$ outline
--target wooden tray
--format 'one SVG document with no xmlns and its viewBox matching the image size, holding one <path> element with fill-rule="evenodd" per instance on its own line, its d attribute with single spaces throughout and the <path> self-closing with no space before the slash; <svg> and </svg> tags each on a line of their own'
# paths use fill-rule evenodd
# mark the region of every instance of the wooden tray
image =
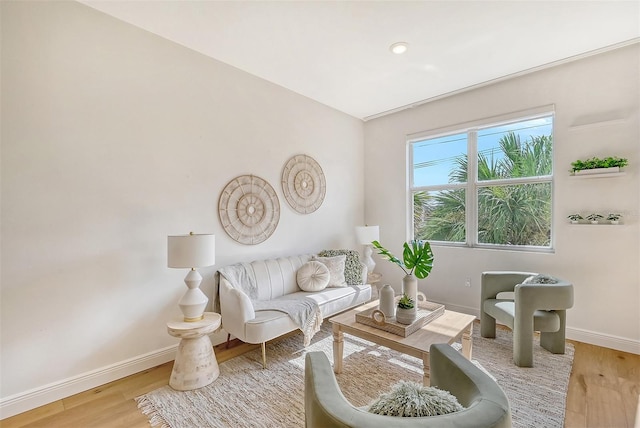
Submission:
<svg viewBox="0 0 640 428">
<path fill-rule="evenodd" d="M 372 315 L 374 311 L 378 310 L 377 306 L 356 314 L 356 321 L 369 326 L 373 327 L 401 336 L 406 337 L 418 330 L 431 321 L 437 318 L 443 314 L 445 309 L 444 305 L 426 301 L 419 301 L 418 304 L 416 321 L 408 325 L 402 324 L 397 322 L 395 317 L 385 319 L 382 313 L 377 314 L 375 320 Z"/>
</svg>

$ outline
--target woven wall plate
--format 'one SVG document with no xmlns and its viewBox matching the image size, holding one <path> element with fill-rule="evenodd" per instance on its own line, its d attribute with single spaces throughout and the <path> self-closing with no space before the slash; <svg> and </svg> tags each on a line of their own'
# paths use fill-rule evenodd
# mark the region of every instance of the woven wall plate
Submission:
<svg viewBox="0 0 640 428">
<path fill-rule="evenodd" d="M 272 186 L 264 180 L 256 176 L 250 175 L 244 175 L 233 179 L 224 188 L 219 199 L 219 217 L 225 231 L 231 238 L 240 243 L 250 245 L 258 244 L 269 238 L 275 230 L 279 222 L 280 212 L 279 200 Z"/>
<path fill-rule="evenodd" d="M 303 214 L 308 214 L 317 210 L 322 204 L 325 196 L 326 188 L 326 183 L 324 174 L 319 164 L 312 158 L 306 155 L 299 154 L 288 160 L 284 167 L 282 175 L 282 185 L 285 198 L 291 207 L 296 211 Z"/>
</svg>

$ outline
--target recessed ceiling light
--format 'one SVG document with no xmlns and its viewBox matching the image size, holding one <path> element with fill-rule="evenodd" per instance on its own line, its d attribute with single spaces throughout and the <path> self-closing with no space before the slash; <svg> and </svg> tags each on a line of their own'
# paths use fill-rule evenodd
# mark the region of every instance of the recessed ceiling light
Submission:
<svg viewBox="0 0 640 428">
<path fill-rule="evenodd" d="M 406 52 L 408 48 L 408 43 L 404 42 L 399 42 L 392 44 L 390 47 L 390 51 L 394 53 L 395 54 L 402 54 Z"/>
</svg>

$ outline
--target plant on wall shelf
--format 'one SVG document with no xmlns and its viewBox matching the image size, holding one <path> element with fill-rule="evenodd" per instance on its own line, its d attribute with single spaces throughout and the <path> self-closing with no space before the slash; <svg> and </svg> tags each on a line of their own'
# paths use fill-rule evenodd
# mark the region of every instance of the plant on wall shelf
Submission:
<svg viewBox="0 0 640 428">
<path fill-rule="evenodd" d="M 602 159 L 595 157 L 585 160 L 577 160 L 571 163 L 572 168 L 570 172 L 574 173 L 578 171 L 594 169 L 607 168 L 617 167 L 621 168 L 627 165 L 629 161 L 625 158 L 615 157 L 607 157 Z"/>
<path fill-rule="evenodd" d="M 615 213 L 609 213 L 606 219 L 610 221 L 612 225 L 613 224 L 618 224 L 619 221 L 622 216 L 621 214 Z"/>
<path fill-rule="evenodd" d="M 587 220 L 591 221 L 592 224 L 597 224 L 600 218 L 601 220 L 603 217 L 602 215 L 595 213 L 591 213 L 593 214 L 589 214 L 586 218 Z"/>
<path fill-rule="evenodd" d="M 577 214 L 571 214 L 566 217 L 573 223 L 577 223 L 578 221 L 583 219 L 583 218 L 580 214 L 576 213 Z"/>
</svg>

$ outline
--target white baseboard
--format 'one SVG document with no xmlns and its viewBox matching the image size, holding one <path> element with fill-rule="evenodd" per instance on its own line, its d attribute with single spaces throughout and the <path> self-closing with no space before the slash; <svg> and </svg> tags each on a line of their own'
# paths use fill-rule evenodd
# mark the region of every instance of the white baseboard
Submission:
<svg viewBox="0 0 640 428">
<path fill-rule="evenodd" d="M 82 374 L 7 397 L 0 400 L 0 419 L 4 419 L 35 408 L 105 384 L 168 362 L 174 360 L 178 344 L 142 355 Z"/>
<path fill-rule="evenodd" d="M 566 337 L 569 339 L 581 342 L 617 350 L 640 355 L 640 341 L 630 339 L 612 335 L 607 335 L 591 331 L 570 327 L 566 327 Z"/>
</svg>

